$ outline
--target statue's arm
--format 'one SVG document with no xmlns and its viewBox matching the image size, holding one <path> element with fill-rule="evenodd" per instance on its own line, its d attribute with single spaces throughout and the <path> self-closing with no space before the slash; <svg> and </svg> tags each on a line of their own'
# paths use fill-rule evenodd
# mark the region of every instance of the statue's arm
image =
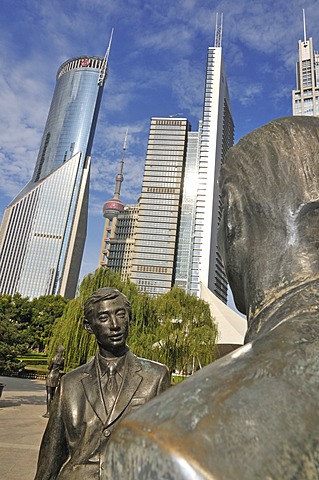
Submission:
<svg viewBox="0 0 319 480">
<path fill-rule="evenodd" d="M 61 390 L 59 386 L 54 397 L 50 410 L 50 415 L 47 427 L 44 433 L 40 449 L 35 480 L 55 480 L 69 455 L 66 437 L 65 425 L 63 418 L 63 408 Z"/>
</svg>

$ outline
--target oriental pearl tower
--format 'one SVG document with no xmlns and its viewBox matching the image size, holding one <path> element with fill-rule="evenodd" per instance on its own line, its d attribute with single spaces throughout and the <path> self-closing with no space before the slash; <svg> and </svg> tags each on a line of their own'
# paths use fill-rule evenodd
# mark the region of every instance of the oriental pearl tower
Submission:
<svg viewBox="0 0 319 480">
<path fill-rule="evenodd" d="M 120 168 L 118 173 L 116 177 L 116 184 L 113 199 L 107 200 L 103 206 L 103 216 L 106 218 L 105 225 L 104 235 L 102 240 L 102 244 L 100 258 L 100 266 L 105 266 L 107 265 L 109 249 L 110 245 L 110 239 L 114 236 L 114 232 L 116 224 L 116 220 L 119 213 L 125 209 L 125 204 L 118 198 L 120 197 L 121 185 L 124 179 L 123 174 L 124 159 L 125 155 L 128 131 L 126 130 L 122 152 L 122 156 L 120 164 Z"/>
</svg>

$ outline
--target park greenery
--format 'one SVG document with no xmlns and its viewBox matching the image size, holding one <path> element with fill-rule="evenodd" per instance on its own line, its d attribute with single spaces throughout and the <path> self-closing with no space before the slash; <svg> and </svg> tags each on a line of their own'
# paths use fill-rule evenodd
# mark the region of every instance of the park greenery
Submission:
<svg viewBox="0 0 319 480">
<path fill-rule="evenodd" d="M 85 277 L 80 285 L 76 298 L 68 301 L 60 296 L 45 296 L 31 301 L 18 295 L 0 295 L 0 369 L 16 369 L 20 366 L 17 358 L 28 352 L 45 352 L 50 359 L 54 355 L 58 345 L 64 345 L 65 371 L 71 370 L 85 362 L 97 352 L 96 337 L 87 333 L 83 327 L 85 301 L 96 289 L 107 286 L 118 288 L 129 298 L 132 306 L 132 319 L 128 343 L 134 354 L 167 364 L 171 372 L 179 372 L 183 374 L 189 374 L 213 361 L 216 355 L 217 328 L 211 316 L 209 305 L 202 300 L 187 294 L 181 289 L 175 286 L 166 294 L 156 297 L 152 297 L 138 291 L 137 286 L 129 281 L 123 282 L 119 274 L 105 268 L 101 268 Z"/>
<path fill-rule="evenodd" d="M 15 371 L 21 369 L 23 365 L 17 358 L 31 351 L 38 352 L 44 352 L 50 340 L 53 326 L 56 319 L 61 316 L 64 310 L 67 300 L 59 295 L 55 296 L 49 295 L 29 300 L 29 298 L 23 298 L 19 293 L 12 295 L 0 295 L 0 370 L 11 371 Z"/>
</svg>

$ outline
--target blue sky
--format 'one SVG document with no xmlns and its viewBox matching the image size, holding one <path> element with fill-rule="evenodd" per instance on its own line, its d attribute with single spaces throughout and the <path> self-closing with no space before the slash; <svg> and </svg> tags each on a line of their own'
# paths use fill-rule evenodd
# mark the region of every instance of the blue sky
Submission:
<svg viewBox="0 0 319 480">
<path fill-rule="evenodd" d="M 302 7 L 306 7 L 307 37 L 313 36 L 314 48 L 319 49 L 319 0 L 308 0 L 306 4 L 299 0 L 228 0 L 222 1 L 175 0 L 0 0 L 0 38 L 2 53 L 0 57 L 0 218 L 8 204 L 32 175 L 54 88 L 56 71 L 63 62 L 69 58 L 85 54 L 104 56 L 111 28 L 115 28 L 109 63 L 109 74 L 105 87 L 92 155 L 92 165 L 88 233 L 81 273 L 81 277 L 97 267 L 104 222 L 101 209 L 104 202 L 112 197 L 126 128 L 129 130 L 121 198 L 125 203 L 135 203 L 141 189 L 150 118 L 154 116 L 167 116 L 180 113 L 189 118 L 194 131 L 201 119 L 207 47 L 213 46 L 216 12 L 223 12 L 224 16 L 222 45 L 235 125 L 236 141 L 251 130 L 275 118 L 291 114 L 291 91 L 295 86 L 295 63 L 297 59 L 297 41 L 303 38 Z"/>
</svg>

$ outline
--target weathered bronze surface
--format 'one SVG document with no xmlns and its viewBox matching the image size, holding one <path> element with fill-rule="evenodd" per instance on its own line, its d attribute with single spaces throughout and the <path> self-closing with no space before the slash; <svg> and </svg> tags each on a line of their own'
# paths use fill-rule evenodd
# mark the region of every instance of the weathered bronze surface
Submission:
<svg viewBox="0 0 319 480">
<path fill-rule="evenodd" d="M 126 344 L 128 334 L 131 308 L 127 298 L 117 290 L 112 288 L 102 288 L 93 293 L 85 305 L 85 329 L 96 336 L 99 347 L 99 351 L 94 359 L 63 376 L 51 406 L 49 419 L 40 450 L 36 480 L 88 480 L 101 478 L 101 473 L 104 463 L 105 448 L 117 425 L 125 415 L 144 404 L 150 399 L 169 387 L 170 381 L 168 369 L 163 365 L 137 357 L 130 352 Z"/>
<path fill-rule="evenodd" d="M 198 480 L 319 479 L 319 217 L 319 119 L 308 117 L 290 117 L 273 121 L 246 136 L 228 153 L 220 180 L 224 211 L 220 231 L 219 242 L 229 280 L 237 305 L 248 317 L 247 343 L 243 347 L 208 366 L 125 419 L 108 445 L 105 460 L 104 480 Z"/>
</svg>

